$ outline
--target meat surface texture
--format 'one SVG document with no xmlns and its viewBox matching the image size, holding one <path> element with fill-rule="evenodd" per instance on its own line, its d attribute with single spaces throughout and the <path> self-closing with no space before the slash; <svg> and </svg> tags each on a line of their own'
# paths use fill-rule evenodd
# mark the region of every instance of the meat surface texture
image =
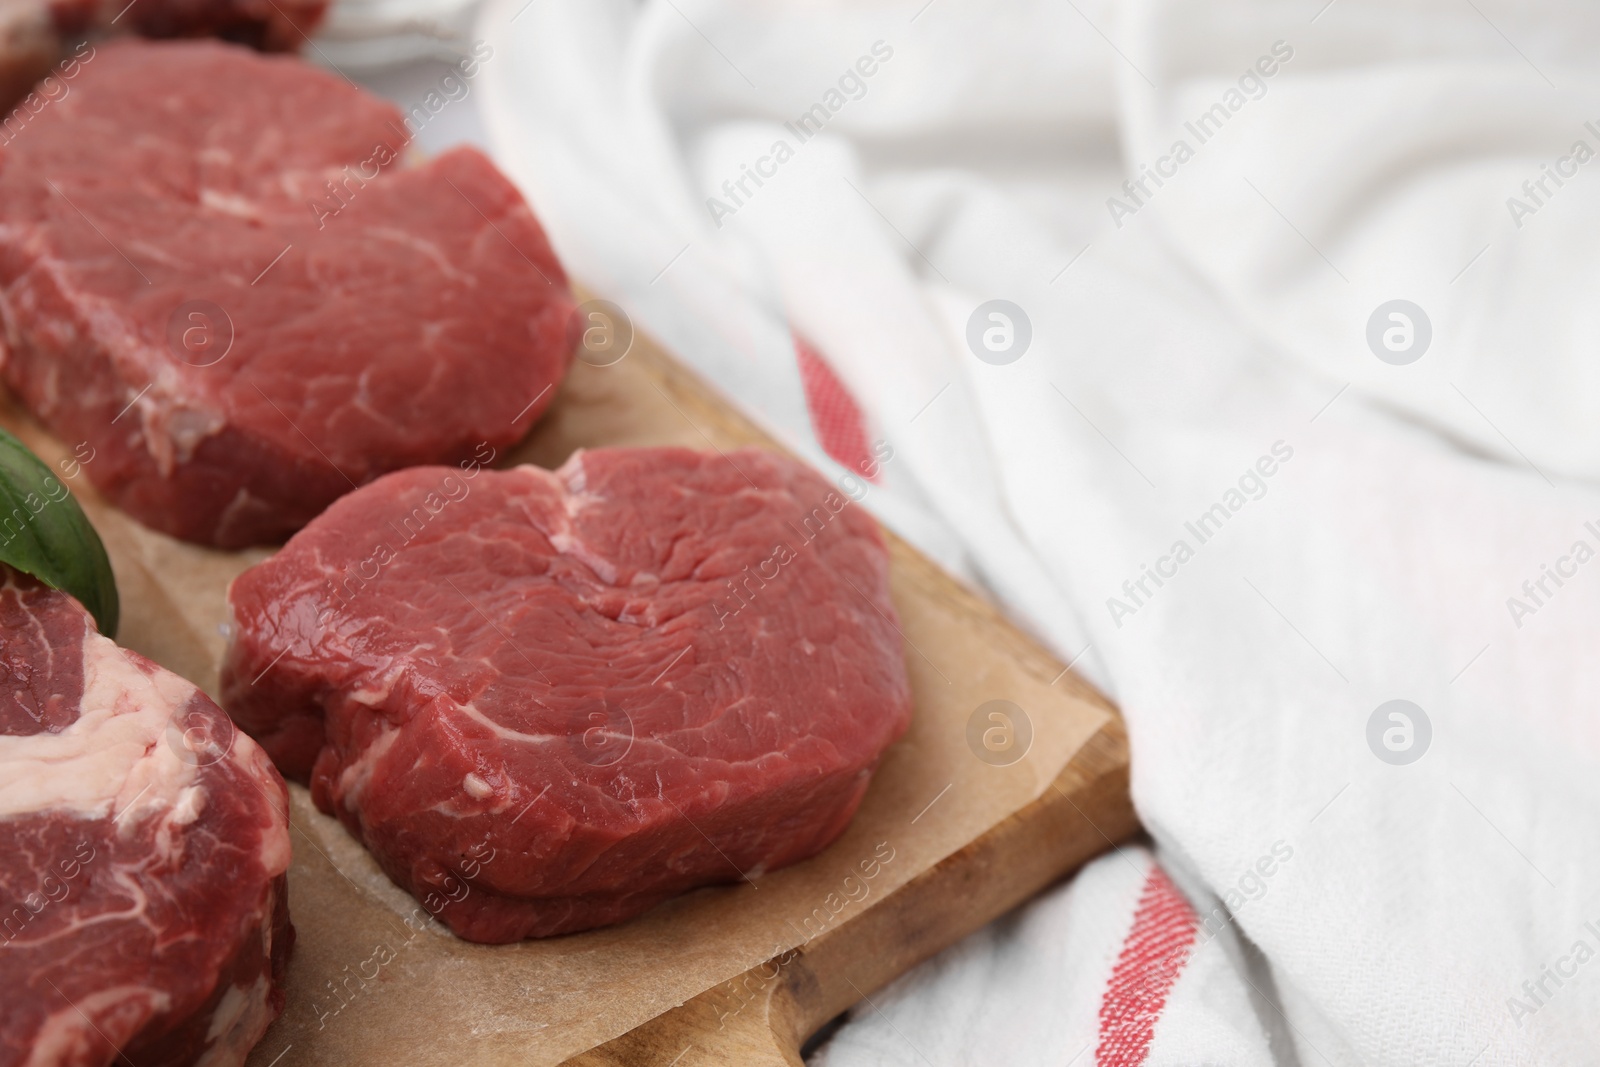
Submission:
<svg viewBox="0 0 1600 1067">
<path fill-rule="evenodd" d="M 352 488 L 395 468 L 460 459 L 519 440 L 550 401 L 568 363 L 567 320 L 573 307 L 566 279 L 527 203 L 484 155 L 468 147 L 403 166 L 409 132 L 396 108 L 300 60 L 213 42 L 127 42 L 101 44 L 79 66 L 68 93 L 32 115 L 0 152 L 0 308 L 4 382 L 66 442 L 93 459 L 83 465 L 98 488 L 141 522 L 181 538 L 231 548 L 283 539 Z"/>
<path fill-rule="evenodd" d="M 98 39 L 133 33 L 152 38 L 217 37 L 268 51 L 297 51 L 321 23 L 328 7 L 328 0 L 140 0 L 136 4 L 121 0 L 0 0 L 0 109 L 9 110 L 20 101 L 31 113 L 53 101 L 75 74 L 74 44 L 77 57 L 93 46 L 80 41 L 86 36 Z M 8 141 L 22 123 L 13 122 L 0 129 L 0 144 Z M 46 85 L 36 85 L 53 70 L 56 78 Z"/>
<path fill-rule="evenodd" d="M 874 521 L 815 473 L 787 458 L 748 448 L 725 456 L 680 449 L 606 449 L 577 453 L 559 470 L 424 467 L 392 474 L 338 502 L 276 555 L 236 578 L 228 594 L 235 625 L 223 677 L 223 704 L 292 778 L 309 777 L 314 801 L 365 843 L 391 877 L 464 939 L 493 943 L 572 932 L 624 920 L 693 887 L 745 879 L 816 854 L 848 826 L 881 755 L 909 724 L 910 694 L 889 582 L 888 553 Z"/>
<path fill-rule="evenodd" d="M 239 1065 L 284 1005 L 281 983 L 292 938 L 285 893 L 290 854 L 286 788 L 264 753 L 191 684 L 98 634 L 88 614 L 68 595 L 0 566 L 0 898 L 0 1066 L 9 1067 Z"/>
</svg>

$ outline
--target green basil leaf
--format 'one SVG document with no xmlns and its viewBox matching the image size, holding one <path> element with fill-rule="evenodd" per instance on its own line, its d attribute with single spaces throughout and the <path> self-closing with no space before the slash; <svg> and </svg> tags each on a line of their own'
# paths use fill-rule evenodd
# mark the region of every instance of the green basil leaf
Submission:
<svg viewBox="0 0 1600 1067">
<path fill-rule="evenodd" d="M 73 496 L 51 470 L 13 435 L 0 428 L 0 561 L 5 563 L 77 598 L 94 618 L 102 634 L 114 638 L 119 613 L 119 599 L 110 562 L 100 538 Z"/>
</svg>

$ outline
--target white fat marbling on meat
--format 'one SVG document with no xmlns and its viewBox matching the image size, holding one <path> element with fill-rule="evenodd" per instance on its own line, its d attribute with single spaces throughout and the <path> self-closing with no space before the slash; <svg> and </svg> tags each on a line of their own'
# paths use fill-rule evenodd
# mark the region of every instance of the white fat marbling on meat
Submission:
<svg viewBox="0 0 1600 1067">
<path fill-rule="evenodd" d="M 586 486 L 585 456 L 583 450 L 579 450 L 572 455 L 555 475 L 565 481 L 568 492 L 574 495 L 579 495 L 585 492 Z M 543 473 L 543 468 L 534 468 Z"/>
<path fill-rule="evenodd" d="M 549 533 L 549 542 L 558 552 L 582 562 L 605 584 L 615 587 L 619 584 L 620 571 L 615 563 L 605 555 L 592 549 L 576 532 L 577 523 L 584 509 L 605 502 L 603 496 L 573 490 L 563 500 L 563 511 L 554 517 L 560 525 Z"/>
<path fill-rule="evenodd" d="M 229 758 L 255 780 L 274 808 L 283 818 L 275 823 L 270 831 L 263 833 L 259 855 L 262 866 L 270 875 L 282 874 L 288 870 L 292 858 L 287 801 L 282 792 L 284 788 L 268 756 L 253 740 L 239 733 Z"/>
<path fill-rule="evenodd" d="M 468 717 L 489 729 L 494 734 L 505 739 L 523 742 L 550 742 L 567 740 L 567 734 L 539 733 L 529 733 L 515 730 L 487 717 L 473 702 L 455 705 Z"/>
<path fill-rule="evenodd" d="M 158 1014 L 170 1009 L 170 996 L 145 986 L 124 985 L 94 992 L 78 998 L 76 1004 L 66 1005 L 45 1020 L 33 1040 L 28 1057 L 21 1067 L 56 1067 L 60 1064 L 83 1062 L 91 1053 L 103 1050 L 103 1037 L 89 1020 L 109 1016 L 119 1008 L 141 1002 L 148 1006 L 148 1014 Z"/>
<path fill-rule="evenodd" d="M 261 218 L 260 206 L 253 200 L 236 194 L 203 187 L 200 191 L 200 203 L 204 208 L 224 214 L 246 219 L 257 220 Z"/>
<path fill-rule="evenodd" d="M 227 419 L 218 412 L 174 403 L 158 417 L 146 420 L 146 430 L 158 427 L 163 431 L 177 460 L 184 463 L 192 461 L 201 444 L 228 427 Z"/>
<path fill-rule="evenodd" d="M 195 784 L 199 768 L 179 756 L 180 745 L 168 744 L 167 732 L 179 730 L 172 717 L 193 695 L 196 687 L 172 673 L 162 671 L 153 679 L 138 667 L 108 638 L 87 633 L 82 645 L 84 689 L 78 719 L 60 732 L 0 736 L 0 819 L 52 809 L 95 820 L 114 815 L 124 831 L 151 812 L 173 809 L 183 793 Z"/>
<path fill-rule="evenodd" d="M 385 726 L 381 734 L 341 770 L 339 781 L 340 793 L 347 807 L 358 810 L 371 780 L 373 768 L 399 736 L 399 730 L 391 724 Z"/>
<path fill-rule="evenodd" d="M 155 839 L 169 853 L 181 850 L 184 829 L 203 815 L 208 799 L 199 768 L 183 741 L 184 720 L 176 715 L 197 693 L 196 687 L 176 674 L 159 669 L 153 677 L 140 668 L 110 639 L 88 632 L 82 646 L 84 688 L 79 718 L 57 734 L 0 735 L 0 819 L 52 810 L 85 819 L 114 818 L 119 831 L 127 835 L 151 816 L 161 816 Z M 264 752 L 246 735 L 234 733 L 226 759 L 242 770 L 276 807 L 281 788 Z M 262 835 L 259 860 L 270 875 L 280 874 L 289 867 L 291 848 L 286 824 Z"/>
<path fill-rule="evenodd" d="M 374 709 L 380 709 L 388 699 L 395 685 L 405 674 L 404 664 L 397 659 L 384 674 L 371 680 L 365 685 L 351 691 L 349 695 L 349 699 Z"/>
<path fill-rule="evenodd" d="M 249 987 L 230 986 L 220 1000 L 213 1014 L 207 1036 L 210 1043 L 206 1051 L 195 1063 L 195 1067 L 240 1067 L 264 1034 L 273 1017 L 269 1004 L 270 983 L 265 974 Z"/>
</svg>

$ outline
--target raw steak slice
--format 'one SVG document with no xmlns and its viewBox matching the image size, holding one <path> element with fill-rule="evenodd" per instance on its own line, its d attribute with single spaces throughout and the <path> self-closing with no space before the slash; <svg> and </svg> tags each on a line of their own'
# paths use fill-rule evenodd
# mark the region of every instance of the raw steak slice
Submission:
<svg viewBox="0 0 1600 1067">
<path fill-rule="evenodd" d="M 881 754 L 908 726 L 911 702 L 888 580 L 888 555 L 875 522 L 809 469 L 757 449 L 722 456 L 679 449 L 607 449 L 578 453 L 555 474 L 529 465 L 504 471 L 428 467 L 392 474 L 338 502 L 272 558 L 237 577 L 228 593 L 235 623 L 223 681 L 224 705 L 292 777 L 310 777 L 314 800 L 368 846 L 391 877 L 466 940 L 496 943 L 575 931 L 628 919 L 672 894 L 794 863 L 821 850 L 848 825 Z"/>
<path fill-rule="evenodd" d="M 518 440 L 550 401 L 568 362 L 566 324 L 572 305 L 564 275 L 523 198 L 480 152 L 463 147 L 411 168 L 397 163 L 409 135 L 396 108 L 292 57 L 269 57 L 217 42 L 119 42 L 100 46 L 62 99 L 42 109 L 0 154 L 0 315 L 4 320 L 3 375 L 6 383 L 65 441 L 94 449 L 86 469 L 98 488 L 142 522 L 185 539 L 232 547 L 283 539 L 348 490 L 393 468 L 459 459 Z"/>
<path fill-rule="evenodd" d="M 89 34 L 135 33 L 151 38 L 179 38 L 212 36 L 268 51 L 297 51 L 321 22 L 329 0 L 140 0 L 131 6 L 128 0 L 48 0 L 49 12 L 58 31 L 69 38 Z"/>
<path fill-rule="evenodd" d="M 9 110 L 55 67 L 55 82 L 39 87 L 25 105 L 32 111 L 67 91 L 78 60 L 94 54 L 92 43 L 77 41 L 86 35 L 102 38 L 129 32 L 156 38 L 213 36 L 269 51 L 297 51 L 322 21 L 328 6 L 327 0 L 137 0 L 0 0 L 0 109 Z M 13 122 L 0 131 L 0 144 L 8 141 L 21 124 Z M 67 56 L 69 43 L 78 43 L 73 56 Z"/>
<path fill-rule="evenodd" d="M 0 952 L 0 1067 L 98 1067 L 115 1063 L 151 1067 L 239 1065 L 284 1005 L 280 984 L 292 939 L 285 894 L 290 853 L 286 788 L 264 753 L 191 684 L 100 635 L 77 600 L 0 566 Z"/>
</svg>

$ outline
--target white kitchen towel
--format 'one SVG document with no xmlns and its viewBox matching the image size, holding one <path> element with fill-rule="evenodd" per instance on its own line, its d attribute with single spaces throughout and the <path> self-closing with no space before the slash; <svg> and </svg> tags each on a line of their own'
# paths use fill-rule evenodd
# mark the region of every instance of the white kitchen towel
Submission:
<svg viewBox="0 0 1600 1067">
<path fill-rule="evenodd" d="M 1048 894 L 952 948 L 908 978 L 869 998 L 858 1011 L 858 1022 L 845 1026 L 813 1060 L 820 1065 L 915 1062 L 938 1064 L 1043 1064 L 1174 1065 L 1213 1063 L 1245 1067 L 1272 1067 L 1269 1037 L 1256 1016 L 1237 932 L 1216 903 L 1204 920 L 1145 849 L 1139 848 L 1091 863 L 1062 891 Z M 1292 850 L 1285 842 L 1279 852 L 1292 860 Z"/>
<path fill-rule="evenodd" d="M 825 1052 L 831 1067 L 878 1064 L 1014 1063 L 1557 1064 L 1592 1062 L 1600 1042 L 1600 742 L 1594 650 L 1600 631 L 1600 425 L 1596 412 L 1600 206 L 1600 10 L 1552 0 L 1384 0 L 754 3 L 713 0 L 491 0 L 475 32 L 494 49 L 475 90 L 496 156 L 528 194 L 572 271 L 841 478 L 862 440 L 893 450 L 864 502 L 951 567 L 977 578 L 1122 704 L 1134 749 L 1133 797 L 1162 858 L 1157 878 L 1137 849 L 1104 858 L 1073 882 L 917 971 L 858 1011 Z M 1142 943 L 1180 943 L 1189 930 L 1198 950 L 1145 954 Z M 840 443 L 838 409 L 849 400 L 862 418 Z M 1167 878 L 1195 911 L 1171 908 Z"/>
</svg>

